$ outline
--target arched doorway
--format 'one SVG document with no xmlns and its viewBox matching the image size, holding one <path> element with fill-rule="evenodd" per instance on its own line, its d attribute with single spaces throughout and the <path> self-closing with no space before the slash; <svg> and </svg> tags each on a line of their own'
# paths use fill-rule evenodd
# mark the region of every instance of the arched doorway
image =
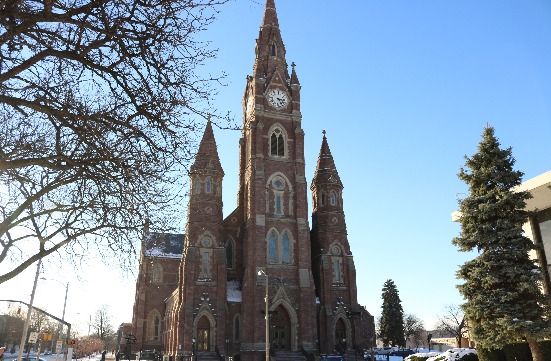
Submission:
<svg viewBox="0 0 551 361">
<path fill-rule="evenodd" d="M 210 323 L 207 317 L 202 316 L 198 322 L 197 327 L 197 351 L 209 351 L 210 349 L 209 344 L 210 346 Z"/>
<path fill-rule="evenodd" d="M 336 323 L 335 328 L 335 349 L 340 352 L 344 352 L 346 349 L 346 326 L 342 318 L 339 318 Z"/>
<path fill-rule="evenodd" d="M 285 308 L 280 304 L 274 311 L 271 316 L 270 338 L 271 342 L 271 347 L 274 351 L 283 350 L 291 350 L 290 339 L 291 325 L 290 318 Z"/>
</svg>

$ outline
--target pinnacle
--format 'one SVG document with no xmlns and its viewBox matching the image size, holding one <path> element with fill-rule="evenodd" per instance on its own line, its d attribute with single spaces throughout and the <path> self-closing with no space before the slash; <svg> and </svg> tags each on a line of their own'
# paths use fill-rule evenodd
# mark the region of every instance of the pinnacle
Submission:
<svg viewBox="0 0 551 361">
<path fill-rule="evenodd" d="M 191 171 L 194 172 L 207 169 L 221 172 L 223 173 L 217 150 L 217 145 L 215 140 L 211 122 L 209 117 L 209 119 L 207 122 L 199 148 L 196 157 L 195 161 L 191 168 Z"/>
<path fill-rule="evenodd" d="M 336 183 L 342 188 L 342 183 L 338 174 L 328 143 L 325 130 L 323 132 L 323 138 L 315 174 L 312 183 Z"/>
</svg>

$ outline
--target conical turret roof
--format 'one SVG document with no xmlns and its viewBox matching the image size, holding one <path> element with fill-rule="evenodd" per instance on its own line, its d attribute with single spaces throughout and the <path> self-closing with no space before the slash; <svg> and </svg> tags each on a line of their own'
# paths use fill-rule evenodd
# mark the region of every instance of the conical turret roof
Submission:
<svg viewBox="0 0 551 361">
<path fill-rule="evenodd" d="M 342 187 L 342 183 L 338 174 L 328 143 L 324 130 L 322 143 L 319 155 L 316 169 L 312 184 L 318 184 L 335 183 Z"/>
<path fill-rule="evenodd" d="M 217 150 L 217 145 L 215 140 L 211 122 L 209 118 L 206 126 L 194 163 L 191 168 L 191 173 L 197 172 L 203 170 L 208 170 L 221 172 L 223 175 L 223 170 L 220 162 L 219 157 Z"/>
</svg>

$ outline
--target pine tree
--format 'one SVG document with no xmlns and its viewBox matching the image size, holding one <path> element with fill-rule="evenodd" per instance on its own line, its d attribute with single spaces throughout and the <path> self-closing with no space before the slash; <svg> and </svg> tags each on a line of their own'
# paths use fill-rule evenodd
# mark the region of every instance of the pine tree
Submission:
<svg viewBox="0 0 551 361">
<path fill-rule="evenodd" d="M 380 330 L 380 336 L 384 345 L 403 346 L 404 344 L 404 336 L 403 311 L 398 291 L 393 281 L 390 279 L 383 284 L 382 295 L 383 302 L 379 328 Z"/>
<path fill-rule="evenodd" d="M 527 221 L 528 213 L 524 211 L 525 201 L 532 196 L 527 192 L 513 190 L 521 183 L 523 172 L 512 170 L 515 162 L 511 148 L 501 149 L 492 127 L 486 127 L 477 152 L 470 158 L 466 157 L 466 168 L 462 167 L 458 176 L 469 186 L 469 195 L 460 202 L 460 215 L 461 231 L 460 236 L 453 239 L 453 243 L 462 251 L 478 250 L 478 256 L 460 267 L 457 277 L 466 281 L 457 287 L 467 302 L 462 305 L 471 328 L 471 334 L 479 346 L 486 348 L 498 348 L 507 343 L 519 341 L 524 337 L 528 341 L 534 360 L 543 361 L 536 340 L 544 337 L 549 331 L 549 323 L 545 316 L 549 303 L 547 297 L 543 295 L 539 287 L 541 283 L 541 272 L 528 253 L 535 247 L 529 238 L 524 236 L 522 226 Z"/>
</svg>

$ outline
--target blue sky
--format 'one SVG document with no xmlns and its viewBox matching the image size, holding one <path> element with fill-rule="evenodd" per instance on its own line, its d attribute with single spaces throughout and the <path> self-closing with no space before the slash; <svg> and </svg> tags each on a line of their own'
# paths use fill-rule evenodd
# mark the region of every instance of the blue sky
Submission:
<svg viewBox="0 0 551 361">
<path fill-rule="evenodd" d="M 275 0 L 288 63 L 294 62 L 301 85 L 302 126 L 305 131 L 306 172 L 309 184 L 313 176 L 324 129 L 344 187 L 344 203 L 348 234 L 357 270 L 358 299 L 373 315 L 380 314 L 382 285 L 388 279 L 393 279 L 397 285 L 405 312 L 417 314 L 430 328 L 445 305 L 460 304 L 462 300 L 456 288 L 455 271 L 473 255 L 458 252 L 450 242 L 460 231 L 459 225 L 452 222 L 450 214 L 457 209 L 457 201 L 468 189 L 456 176 L 466 156 L 474 153 L 486 123 L 494 127 L 503 147 L 512 147 L 517 169 L 525 172 L 525 180 L 551 170 L 551 3 L 547 1 L 377 1 Z M 206 34 L 220 50 L 218 59 L 211 65 L 228 73 L 227 83 L 214 101 L 220 111 L 231 110 L 240 125 L 246 74 L 252 74 L 255 41 L 265 5 L 263 0 L 237 0 L 223 7 L 218 20 Z M 236 204 L 239 132 L 214 130 L 224 171 L 224 214 L 229 214 Z"/>
<path fill-rule="evenodd" d="M 474 154 L 485 124 L 493 125 L 503 147 L 512 147 L 517 169 L 525 172 L 525 181 L 551 169 L 551 3 L 547 0 L 501 1 L 393 0 L 275 0 L 288 63 L 294 62 L 302 87 L 301 95 L 302 125 L 305 132 L 306 173 L 309 185 L 313 176 L 324 129 L 344 187 L 344 204 L 349 240 L 356 265 L 359 302 L 376 316 L 380 314 L 382 285 L 388 279 L 394 280 L 399 291 L 404 311 L 419 316 L 430 329 L 445 305 L 461 303 L 454 272 L 473 255 L 460 253 L 450 242 L 460 231 L 459 225 L 452 222 L 450 214 L 457 209 L 457 198 L 464 196 L 468 188 L 456 177 L 466 155 Z M 252 74 L 255 42 L 262 19 L 264 0 L 235 0 L 220 8 L 219 18 L 204 35 L 219 51 L 218 58 L 208 63 L 204 70 L 214 73 L 227 72 L 228 78 L 211 103 L 221 112 L 230 111 L 241 125 L 241 99 L 244 93 L 246 76 Z M 48 270 L 42 276 L 70 282 L 66 318 L 86 333 L 88 318 L 103 304 L 111 304 L 114 325 L 131 321 L 135 279 L 115 273 L 100 261 L 89 264 L 91 271 L 78 274 L 65 270 Z M 228 215 L 236 206 L 239 131 L 214 129 L 224 172 L 224 214 Z M 58 282 L 41 280 L 37 290 L 37 304 L 56 314 L 61 314 L 65 288 Z M 5 286 L 12 298 L 27 301 L 36 268 L 32 268 Z"/>
</svg>

